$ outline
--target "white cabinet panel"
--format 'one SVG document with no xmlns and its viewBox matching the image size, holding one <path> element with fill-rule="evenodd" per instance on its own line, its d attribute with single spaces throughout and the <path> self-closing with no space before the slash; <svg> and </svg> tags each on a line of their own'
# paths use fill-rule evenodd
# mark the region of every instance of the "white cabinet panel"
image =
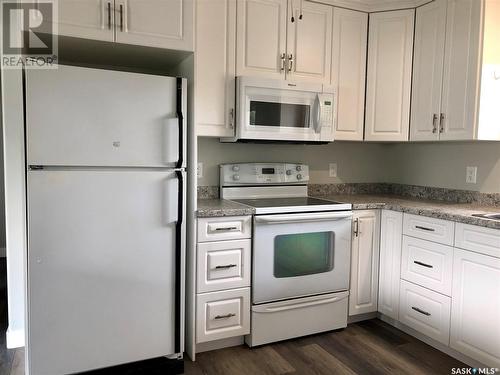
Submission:
<svg viewBox="0 0 500 375">
<path fill-rule="evenodd" d="M 237 75 L 257 75 L 272 78 L 284 78 L 285 70 L 284 59 L 280 58 L 286 54 L 287 1 L 288 0 L 239 0 L 237 4 L 237 51 L 236 55 L 237 63 L 236 71 Z"/>
<path fill-rule="evenodd" d="M 408 10 L 392 11 L 370 14 L 369 31 L 366 106 L 365 139 L 371 141 L 408 141 L 410 108 L 411 73 L 413 48 L 414 9 Z"/>
<path fill-rule="evenodd" d="M 379 247 L 380 225 L 380 212 L 377 210 L 367 210 L 353 212 L 353 232 L 351 262 L 351 278 L 349 302 L 349 315 L 354 315 L 377 311 L 378 280 L 379 268 Z"/>
<path fill-rule="evenodd" d="M 194 67 L 195 71 L 195 97 L 194 101 L 196 129 L 197 135 L 217 137 L 233 136 L 234 131 L 236 46 L 236 2 L 232 0 L 202 0 L 196 2 L 196 42 Z"/>
<path fill-rule="evenodd" d="M 382 210 L 381 217 L 380 248 L 380 269 L 379 280 L 378 303 L 378 311 L 394 319 L 398 320 L 401 261 L 403 213 L 386 210 Z"/>
<path fill-rule="evenodd" d="M 402 323 L 431 338 L 445 345 L 449 345 L 450 319 L 450 309 L 451 303 L 450 298 L 422 287 L 413 284 L 401 279 L 400 302 L 400 307 L 399 318 Z"/>
<path fill-rule="evenodd" d="M 403 218 L 403 233 L 406 235 L 440 243 L 451 246 L 453 247 L 455 223 L 451 221 L 404 213 Z"/>
<path fill-rule="evenodd" d="M 294 80 L 301 79 L 328 84 L 330 84 L 332 41 L 332 29 L 333 7 L 327 5 L 315 3 L 307 1 L 303 1 L 302 6 L 302 12 L 303 18 L 299 19 L 300 11 L 299 2 L 292 2 L 289 9 L 293 12 L 294 22 L 291 22 L 291 14 L 288 18 L 287 33 L 287 44 L 288 62 L 287 79 Z"/>
<path fill-rule="evenodd" d="M 193 47 L 194 43 L 193 39 L 194 21 L 193 0 L 115 0 L 116 38 L 116 42 L 178 50 L 193 51 Z"/>
<path fill-rule="evenodd" d="M 366 59 L 368 14 L 341 8 L 334 8 L 333 19 L 333 40 L 332 63 L 332 84 L 336 89 L 336 105 L 335 140 L 363 140 L 365 99 Z"/>
<path fill-rule="evenodd" d="M 439 140 L 439 121 L 441 109 L 441 95 L 445 41 L 447 0 L 437 0 L 416 9 L 415 39 L 414 54 L 412 88 L 410 139 L 414 141 Z"/>
<path fill-rule="evenodd" d="M 456 247 L 500 258 L 500 230 L 496 229 L 488 228 L 460 223 L 456 223 L 455 240 L 455 247 Z"/>
<path fill-rule="evenodd" d="M 64 0 L 58 2 L 58 34 L 68 36 L 107 41 L 114 41 L 114 0 Z"/>
<path fill-rule="evenodd" d="M 251 230 L 252 226 L 251 222 L 252 218 L 251 216 L 235 216 L 233 217 L 221 217 L 199 218 L 198 223 L 197 238 L 198 242 L 218 241 L 251 238 Z"/>
<path fill-rule="evenodd" d="M 463 250 L 455 249 L 452 300 L 450 347 L 489 366 L 500 367 L 500 259 Z"/>
<path fill-rule="evenodd" d="M 407 236 L 403 236 L 402 262 L 401 265 L 401 277 L 406 280 L 449 296 L 451 295 L 452 270 L 453 258 L 453 248 L 448 246 Z"/>
<path fill-rule="evenodd" d="M 479 85 L 480 37 L 481 14 L 484 2 L 475 0 L 448 0 L 446 28 L 446 45 L 444 63 L 442 106 L 443 119 L 442 123 L 443 131 L 440 136 L 440 140 L 451 140 L 474 139 L 477 119 L 477 102 Z"/>
</svg>

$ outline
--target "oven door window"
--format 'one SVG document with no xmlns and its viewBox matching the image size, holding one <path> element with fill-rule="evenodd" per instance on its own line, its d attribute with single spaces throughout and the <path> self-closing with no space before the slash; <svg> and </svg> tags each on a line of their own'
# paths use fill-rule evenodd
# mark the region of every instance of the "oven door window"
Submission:
<svg viewBox="0 0 500 375">
<path fill-rule="evenodd" d="M 298 128 L 310 128 L 310 105 L 304 104 L 297 104 L 273 102 L 250 100 L 250 125 L 255 126 L 285 127 Z"/>
<path fill-rule="evenodd" d="M 334 249 L 334 232 L 317 232 L 313 233 L 305 233 L 278 235 L 274 240 L 274 278 L 283 278 L 317 274 L 331 271 L 333 269 Z"/>
</svg>

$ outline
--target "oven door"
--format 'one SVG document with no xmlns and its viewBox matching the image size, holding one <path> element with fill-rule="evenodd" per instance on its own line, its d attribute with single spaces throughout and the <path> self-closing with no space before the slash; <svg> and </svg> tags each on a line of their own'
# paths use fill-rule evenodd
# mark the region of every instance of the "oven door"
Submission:
<svg viewBox="0 0 500 375">
<path fill-rule="evenodd" d="M 254 304 L 332 292 L 349 290 L 349 282 L 352 211 L 345 212 L 332 212 L 268 215 L 255 216 L 254 221 L 253 254 L 253 300 Z"/>
<path fill-rule="evenodd" d="M 283 82 L 263 82 L 261 86 L 253 79 L 239 78 L 238 83 L 239 94 L 237 103 L 238 123 L 237 127 L 238 137 L 243 139 L 316 142 L 333 140 L 333 125 L 332 116 L 333 94 L 322 94 L 323 87 L 319 84 L 313 84 L 299 83 L 295 84 Z"/>
</svg>

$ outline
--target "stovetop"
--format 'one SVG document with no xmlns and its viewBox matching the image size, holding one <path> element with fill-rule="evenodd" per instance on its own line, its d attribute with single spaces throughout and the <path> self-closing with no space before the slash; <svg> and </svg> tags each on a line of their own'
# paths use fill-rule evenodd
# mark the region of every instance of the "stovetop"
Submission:
<svg viewBox="0 0 500 375">
<path fill-rule="evenodd" d="M 266 198 L 244 199 L 234 199 L 233 201 L 252 207 L 256 209 L 256 214 L 274 213 L 312 212 L 352 210 L 352 205 L 348 203 L 344 203 L 309 197 L 287 197 L 285 198 Z"/>
</svg>

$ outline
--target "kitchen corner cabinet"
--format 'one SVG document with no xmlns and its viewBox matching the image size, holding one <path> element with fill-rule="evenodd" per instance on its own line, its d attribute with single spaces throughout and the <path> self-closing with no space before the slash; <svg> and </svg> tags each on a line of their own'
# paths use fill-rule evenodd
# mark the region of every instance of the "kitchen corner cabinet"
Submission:
<svg viewBox="0 0 500 375">
<path fill-rule="evenodd" d="M 147 46 L 177 50 L 193 51 L 193 0 L 171 0 L 167 1 L 159 0 L 66 0 L 58 2 L 58 34 L 81 38 Z"/>
<path fill-rule="evenodd" d="M 379 210 L 362 210 L 353 212 L 353 231 L 351 261 L 351 277 L 349 303 L 349 316 L 373 312 L 377 311 L 378 280 L 379 274 L 379 247 L 380 225 L 380 214 Z"/>
<path fill-rule="evenodd" d="M 407 141 L 409 132 L 412 60 L 413 50 L 414 16 L 415 12 L 412 8 L 407 10 L 391 11 L 369 14 L 368 55 L 365 130 L 365 141 Z"/>
<path fill-rule="evenodd" d="M 234 135 L 235 95 L 236 13 L 236 2 L 232 0 L 226 0 L 210 1 L 196 1 L 196 24 L 194 64 L 195 75 L 194 84 L 194 120 L 196 124 L 196 133 L 200 136 L 223 137 L 230 137 Z"/>
<path fill-rule="evenodd" d="M 378 310 L 379 312 L 396 320 L 398 319 L 400 282 L 401 268 L 402 244 L 403 218 L 403 213 L 387 210 L 382 210 L 381 215 L 380 254 L 380 268 L 378 296 Z"/>
<path fill-rule="evenodd" d="M 341 8 L 334 8 L 333 19 L 333 40 L 332 63 L 332 84 L 336 89 L 336 105 L 335 140 L 343 140 L 362 141 L 364 128 L 365 90 L 367 33 L 368 23 L 368 14 Z"/>
<path fill-rule="evenodd" d="M 268 78 L 313 81 L 329 84 L 331 71 L 331 43 L 333 7 L 307 1 L 303 1 L 303 18 L 299 20 L 299 3 L 291 0 L 239 0 L 237 4 L 237 36 L 236 71 L 237 75 L 250 75 Z M 293 15 L 294 22 L 291 21 Z"/>
</svg>

